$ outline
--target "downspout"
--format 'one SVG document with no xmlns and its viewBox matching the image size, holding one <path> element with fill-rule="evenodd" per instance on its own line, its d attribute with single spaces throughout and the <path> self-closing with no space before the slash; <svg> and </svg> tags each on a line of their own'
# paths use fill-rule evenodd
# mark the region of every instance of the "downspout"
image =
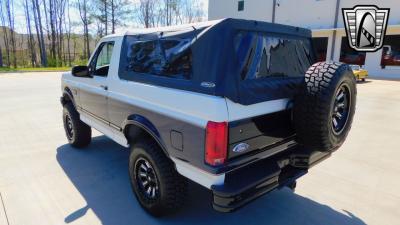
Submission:
<svg viewBox="0 0 400 225">
<path fill-rule="evenodd" d="M 336 0 L 336 8 L 335 12 L 334 27 L 332 39 L 332 45 L 330 57 L 330 60 L 333 60 L 335 48 L 337 31 L 336 28 L 337 30 L 338 17 L 340 2 L 340 0 Z"/>
<path fill-rule="evenodd" d="M 272 16 L 272 21 L 271 19 L 272 23 L 275 23 L 275 19 L 276 7 L 276 0 L 273 0 Z"/>
</svg>

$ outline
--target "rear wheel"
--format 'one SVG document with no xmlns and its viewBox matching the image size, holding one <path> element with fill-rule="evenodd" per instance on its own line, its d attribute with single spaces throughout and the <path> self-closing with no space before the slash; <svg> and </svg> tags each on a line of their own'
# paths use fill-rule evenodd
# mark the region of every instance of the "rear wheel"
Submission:
<svg viewBox="0 0 400 225">
<path fill-rule="evenodd" d="M 153 141 L 145 138 L 132 146 L 129 162 L 129 171 L 132 188 L 141 206 L 147 211 L 154 216 L 160 216 L 177 211 L 183 205 L 186 194 L 187 186 L 187 180 L 179 174 L 177 172 L 171 160 L 167 158 L 158 145 Z"/>
<path fill-rule="evenodd" d="M 68 103 L 64 105 L 63 112 L 63 120 L 65 133 L 69 143 L 73 146 L 77 148 L 81 148 L 85 147 L 89 145 L 91 141 L 91 127 L 86 124 L 80 120 L 79 115 L 79 114 L 74 107 L 72 103 Z"/>
<path fill-rule="evenodd" d="M 332 62 L 319 62 L 310 67 L 305 76 L 305 82 L 299 95 L 295 98 L 294 111 L 294 119 L 298 142 L 309 149 L 319 151 L 330 151 L 340 147 L 345 140 L 350 129 L 355 111 L 356 97 L 356 80 L 350 67 L 344 64 Z"/>
</svg>

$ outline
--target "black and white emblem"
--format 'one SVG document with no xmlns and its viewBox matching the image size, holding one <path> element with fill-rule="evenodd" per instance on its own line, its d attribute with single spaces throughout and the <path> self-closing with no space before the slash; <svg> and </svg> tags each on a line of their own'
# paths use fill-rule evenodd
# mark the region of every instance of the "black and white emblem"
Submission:
<svg viewBox="0 0 400 225">
<path fill-rule="evenodd" d="M 383 41 L 386 30 L 390 8 L 379 8 L 373 5 L 358 5 L 353 8 L 343 8 L 342 10 L 344 22 L 348 39 L 349 45 L 354 49 L 358 51 L 375 51 L 381 48 L 383 44 Z"/>
</svg>

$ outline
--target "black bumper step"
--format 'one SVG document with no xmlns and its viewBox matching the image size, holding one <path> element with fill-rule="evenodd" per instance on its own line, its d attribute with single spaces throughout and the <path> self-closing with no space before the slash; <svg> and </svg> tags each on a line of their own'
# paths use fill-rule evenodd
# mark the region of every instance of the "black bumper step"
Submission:
<svg viewBox="0 0 400 225">
<path fill-rule="evenodd" d="M 224 185 L 215 185 L 211 187 L 213 194 L 213 208 L 218 211 L 223 212 L 231 212 L 243 206 L 261 196 L 275 189 L 289 185 L 294 182 L 300 177 L 307 173 L 309 168 L 319 162 L 328 157 L 330 153 L 313 152 L 308 153 L 299 149 L 295 148 L 269 158 L 264 159 L 226 174 Z"/>
</svg>

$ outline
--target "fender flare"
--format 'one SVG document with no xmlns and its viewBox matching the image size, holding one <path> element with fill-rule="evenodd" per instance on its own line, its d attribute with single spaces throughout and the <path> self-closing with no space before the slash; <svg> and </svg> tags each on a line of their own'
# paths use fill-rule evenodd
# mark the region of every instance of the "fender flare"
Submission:
<svg viewBox="0 0 400 225">
<path fill-rule="evenodd" d="M 69 101 L 65 98 L 67 97 L 72 103 L 75 108 L 76 108 L 76 106 L 75 102 L 74 97 L 71 90 L 67 87 L 66 87 L 63 92 L 63 96 L 61 98 L 61 103 L 63 106 Z"/>
<path fill-rule="evenodd" d="M 134 114 L 129 116 L 128 117 L 124 122 L 122 126 L 123 128 L 123 132 L 128 141 L 129 141 L 128 133 L 126 132 L 130 131 L 128 129 L 130 125 L 136 126 L 137 127 L 141 129 L 146 133 L 152 137 L 157 143 L 166 155 L 169 158 L 169 154 L 165 145 L 160 135 L 160 134 L 154 125 L 146 118 L 140 115 Z"/>
</svg>

